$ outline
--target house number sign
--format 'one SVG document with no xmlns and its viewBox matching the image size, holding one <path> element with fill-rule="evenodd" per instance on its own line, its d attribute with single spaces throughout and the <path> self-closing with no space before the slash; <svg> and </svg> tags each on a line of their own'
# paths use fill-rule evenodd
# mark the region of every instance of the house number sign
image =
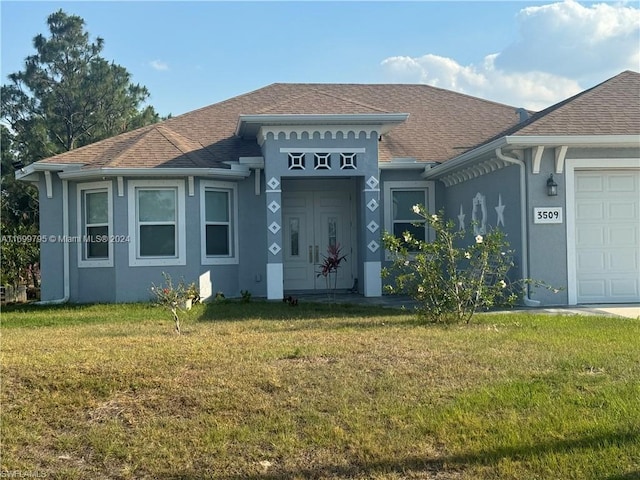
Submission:
<svg viewBox="0 0 640 480">
<path fill-rule="evenodd" d="M 545 207 L 541 208 L 537 207 L 534 210 L 534 224 L 559 224 L 563 223 L 563 211 L 562 207 Z"/>
</svg>

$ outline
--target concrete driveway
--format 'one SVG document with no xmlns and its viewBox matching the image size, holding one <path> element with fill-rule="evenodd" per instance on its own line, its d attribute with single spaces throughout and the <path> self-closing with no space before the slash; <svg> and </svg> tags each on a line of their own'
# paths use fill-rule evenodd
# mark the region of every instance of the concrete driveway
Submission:
<svg viewBox="0 0 640 480">
<path fill-rule="evenodd" d="M 615 316 L 636 319 L 640 319 L 640 304 L 608 304 L 604 305 L 584 305 L 561 307 L 543 307 L 539 309 L 550 313 L 565 314 L 601 315 Z"/>
</svg>

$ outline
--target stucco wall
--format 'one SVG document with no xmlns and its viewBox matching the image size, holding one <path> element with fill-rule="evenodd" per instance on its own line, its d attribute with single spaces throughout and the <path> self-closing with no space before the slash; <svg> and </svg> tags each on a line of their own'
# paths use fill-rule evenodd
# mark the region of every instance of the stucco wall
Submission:
<svg viewBox="0 0 640 480">
<path fill-rule="evenodd" d="M 482 233 L 478 230 L 474 230 L 473 217 L 474 207 L 476 212 L 477 229 L 481 228 L 483 213 L 479 200 L 483 198 L 486 213 L 484 217 L 485 223 L 485 233 L 497 228 L 504 232 L 513 254 L 515 266 L 510 275 L 514 279 L 522 278 L 522 260 L 523 252 L 521 226 L 520 172 L 518 166 L 509 166 L 479 177 L 447 187 L 444 192 L 445 198 L 445 213 L 447 217 L 455 221 L 457 227 L 461 226 L 459 218 L 462 210 L 464 228 L 467 233 L 465 238 L 465 242 L 473 242 L 476 233 Z M 499 211 L 502 211 L 502 220 L 499 225 Z"/>
<path fill-rule="evenodd" d="M 63 263 L 63 242 L 40 242 L 41 289 L 41 300 L 46 301 L 61 299 L 64 295 L 64 286 L 62 281 Z M 56 238 L 63 235 L 62 183 L 56 175 L 52 175 L 52 198 L 47 198 L 44 176 L 42 174 L 38 184 L 39 196 L 39 229 L 40 235 L 48 237 L 52 235 Z"/>
</svg>

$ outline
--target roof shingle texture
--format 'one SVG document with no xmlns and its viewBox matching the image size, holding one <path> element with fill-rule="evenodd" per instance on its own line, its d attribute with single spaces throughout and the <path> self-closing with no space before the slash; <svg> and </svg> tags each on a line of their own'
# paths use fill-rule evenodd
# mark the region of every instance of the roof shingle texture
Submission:
<svg viewBox="0 0 640 480">
<path fill-rule="evenodd" d="M 606 81 L 535 114 L 525 122 L 499 134 L 498 137 L 507 135 L 530 136 L 574 136 L 597 135 L 640 135 L 640 74 L 632 71 L 626 71 Z"/>
<path fill-rule="evenodd" d="M 396 158 L 407 157 L 423 161 L 442 162 L 455 157 L 491 138 L 507 134 L 530 135 L 576 135 L 640 133 L 639 122 L 640 75 L 634 72 L 624 72 L 606 82 L 535 115 L 525 122 L 518 125 L 519 115 L 515 107 L 505 105 L 426 85 L 385 84 L 275 84 L 179 116 L 43 160 L 49 163 L 82 163 L 85 168 L 108 167 L 130 168 L 150 167 L 205 167 L 228 168 L 223 162 L 237 160 L 242 156 L 261 156 L 256 140 L 239 138 L 235 134 L 239 114 L 344 114 L 409 113 L 408 120 L 385 134 L 379 144 L 379 159 L 383 162 Z"/>
</svg>

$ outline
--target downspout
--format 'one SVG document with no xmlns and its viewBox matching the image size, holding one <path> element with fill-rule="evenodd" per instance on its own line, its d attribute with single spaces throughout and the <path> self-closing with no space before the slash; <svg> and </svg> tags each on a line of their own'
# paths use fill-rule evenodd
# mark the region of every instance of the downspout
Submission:
<svg viewBox="0 0 640 480">
<path fill-rule="evenodd" d="M 70 248 L 69 236 L 68 191 L 68 180 L 62 180 L 62 208 L 63 246 L 63 298 L 36 302 L 36 305 L 42 305 L 40 306 L 63 304 L 69 301 L 70 294 L 70 284 L 69 280 L 70 272 L 69 266 Z"/>
<path fill-rule="evenodd" d="M 520 166 L 520 189 L 521 217 L 521 227 L 522 269 L 522 278 L 525 280 L 529 278 L 528 265 L 528 229 L 526 197 L 526 167 L 524 162 L 517 158 L 508 157 L 502 152 L 502 148 L 498 146 L 495 150 L 497 158 L 507 163 Z M 535 307 L 540 305 L 540 301 L 531 299 L 528 284 L 524 284 L 524 303 L 526 306 Z"/>
</svg>

